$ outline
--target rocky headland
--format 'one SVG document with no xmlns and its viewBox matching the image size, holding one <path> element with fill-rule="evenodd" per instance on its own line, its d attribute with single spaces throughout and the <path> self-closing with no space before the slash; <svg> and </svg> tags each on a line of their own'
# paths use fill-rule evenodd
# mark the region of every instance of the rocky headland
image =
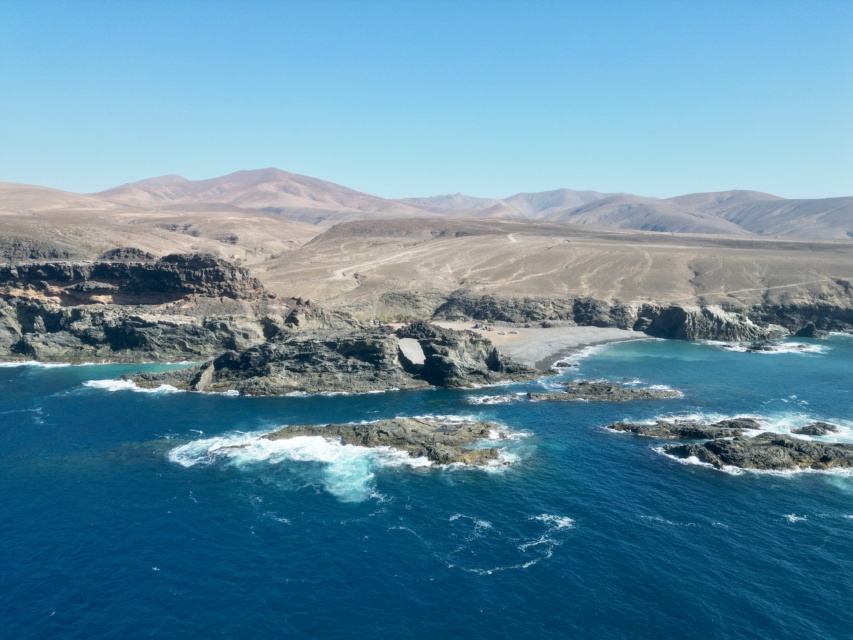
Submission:
<svg viewBox="0 0 853 640">
<path fill-rule="evenodd" d="M 499 449 L 493 447 L 483 448 L 469 448 L 475 443 L 495 437 L 501 438 L 506 436 L 501 426 L 491 422 L 460 420 L 444 420 L 432 418 L 398 418 L 359 424 L 330 424 L 322 426 L 290 426 L 262 436 L 270 440 L 278 440 L 304 436 L 319 436 L 336 439 L 344 444 L 366 447 L 389 447 L 409 453 L 413 458 L 425 458 L 437 464 L 446 465 L 457 463 L 479 466 L 495 464 L 499 457 Z"/>
</svg>

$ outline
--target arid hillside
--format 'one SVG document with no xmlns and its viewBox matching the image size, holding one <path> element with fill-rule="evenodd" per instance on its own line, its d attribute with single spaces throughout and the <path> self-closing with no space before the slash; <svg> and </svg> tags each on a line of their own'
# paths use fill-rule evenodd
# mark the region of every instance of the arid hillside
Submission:
<svg viewBox="0 0 853 640">
<path fill-rule="evenodd" d="M 452 291 L 518 297 L 575 298 L 587 296 L 608 301 L 743 305 L 836 295 L 841 281 L 853 283 L 853 244 L 845 242 L 817 242 L 589 229 L 581 226 L 534 222 L 435 219 L 420 221 L 355 222 L 339 225 L 299 248 L 261 266 L 255 272 L 267 287 L 279 293 L 313 299 L 335 307 L 367 314 L 423 312 L 440 304 Z"/>
</svg>

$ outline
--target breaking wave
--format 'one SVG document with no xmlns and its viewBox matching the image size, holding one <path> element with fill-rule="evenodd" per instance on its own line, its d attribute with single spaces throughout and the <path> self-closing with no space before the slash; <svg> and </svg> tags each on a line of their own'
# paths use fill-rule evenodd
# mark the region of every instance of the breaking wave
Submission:
<svg viewBox="0 0 853 640">
<path fill-rule="evenodd" d="M 153 388 L 144 388 L 129 380 L 91 380 L 83 383 L 83 386 L 91 388 L 100 389 L 112 392 L 121 391 L 131 391 L 145 393 L 181 393 L 183 391 L 171 385 L 166 384 Z"/>
</svg>

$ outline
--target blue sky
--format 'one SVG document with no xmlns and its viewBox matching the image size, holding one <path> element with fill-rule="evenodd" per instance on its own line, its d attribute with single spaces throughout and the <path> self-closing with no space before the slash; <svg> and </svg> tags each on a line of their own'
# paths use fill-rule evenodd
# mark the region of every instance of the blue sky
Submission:
<svg viewBox="0 0 853 640">
<path fill-rule="evenodd" d="M 413 2 L 212 2 L 193 1 L 53 2 L 2 0 L 0 4 L 0 181 L 31 183 L 84 192 L 172 172 L 197 180 L 249 168 L 275 167 L 328 180 L 388 198 L 453 193 L 500 197 L 563 187 L 665 196 L 742 187 L 798 198 L 853 195 L 853 1 L 787 1 Z"/>
</svg>

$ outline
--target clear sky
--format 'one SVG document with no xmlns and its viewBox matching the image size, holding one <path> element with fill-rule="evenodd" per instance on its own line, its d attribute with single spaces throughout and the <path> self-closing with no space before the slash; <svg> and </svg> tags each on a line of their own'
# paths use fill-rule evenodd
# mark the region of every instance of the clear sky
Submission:
<svg viewBox="0 0 853 640">
<path fill-rule="evenodd" d="M 339 1 L 77 1 L 0 0 L 0 181 L 31 183 L 84 192 L 172 172 L 197 180 L 249 168 L 275 167 L 324 179 L 384 197 L 422 196 L 456 192 L 493 197 L 564 187 L 660 196 L 738 188 L 765 191 L 788 197 L 853 196 L 853 1 L 718 0 L 545 2 Z"/>
</svg>

